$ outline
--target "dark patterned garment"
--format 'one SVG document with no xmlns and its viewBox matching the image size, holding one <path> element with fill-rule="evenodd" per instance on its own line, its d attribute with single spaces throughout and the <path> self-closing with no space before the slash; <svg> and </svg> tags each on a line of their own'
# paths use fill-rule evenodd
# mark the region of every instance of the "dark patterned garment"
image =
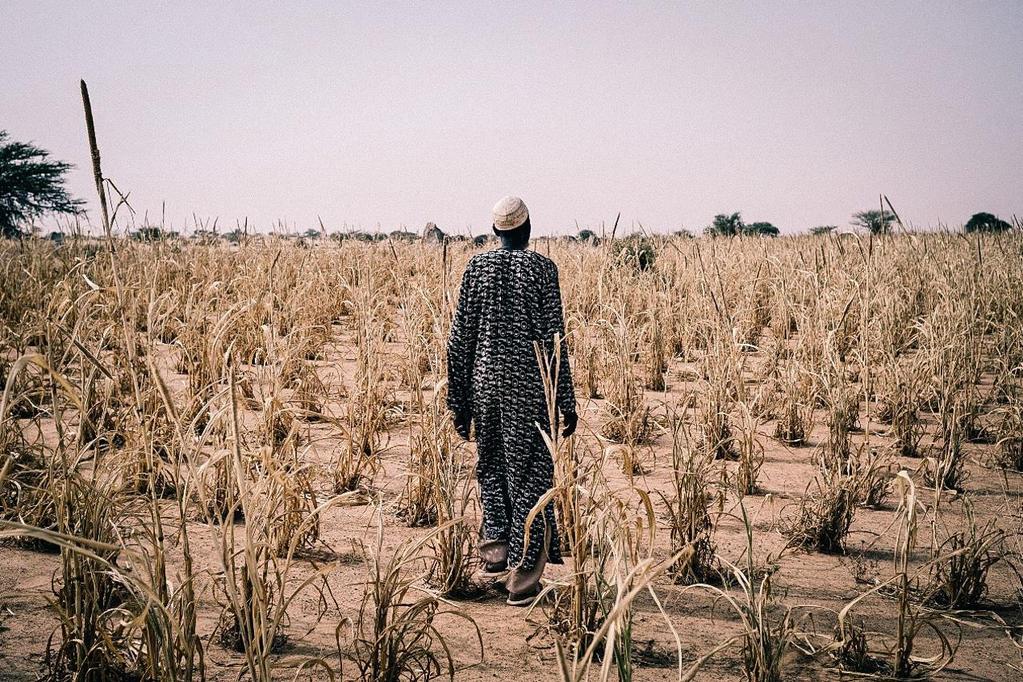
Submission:
<svg viewBox="0 0 1023 682">
<path fill-rule="evenodd" d="M 525 522 L 532 507 L 553 485 L 553 460 L 537 425 L 549 431 L 549 418 L 534 342 L 540 342 L 546 358 L 553 358 L 554 334 L 562 336 L 557 386 L 557 407 L 562 414 L 575 414 L 576 408 L 567 351 L 557 267 L 551 260 L 533 251 L 500 249 L 475 255 L 465 269 L 448 345 L 448 406 L 454 413 L 470 413 L 475 423 L 478 455 L 477 474 L 483 511 L 484 540 L 508 540 L 508 567 L 534 568 L 546 537 L 548 562 L 561 563 L 553 503 L 546 504 L 544 513 L 533 518 L 528 549 L 522 550 Z"/>
</svg>

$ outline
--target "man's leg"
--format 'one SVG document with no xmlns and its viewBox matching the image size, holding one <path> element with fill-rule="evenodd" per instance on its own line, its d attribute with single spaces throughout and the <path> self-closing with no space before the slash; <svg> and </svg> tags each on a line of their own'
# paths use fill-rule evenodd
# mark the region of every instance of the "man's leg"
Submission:
<svg viewBox="0 0 1023 682">
<path fill-rule="evenodd" d="M 484 410 L 476 417 L 477 459 L 476 473 L 482 508 L 482 523 L 479 546 L 480 555 L 487 564 L 496 565 L 506 562 L 510 529 L 510 506 L 504 453 L 498 416 Z"/>
<path fill-rule="evenodd" d="M 558 541 L 552 502 L 548 502 L 534 517 L 529 530 L 528 546 L 524 546 L 526 521 L 534 506 L 553 487 L 553 460 L 535 425 L 506 424 L 502 434 L 511 506 L 508 564 L 526 571 L 532 571 L 538 560 L 542 549 L 546 549 L 546 559 L 558 564 L 561 555 L 553 556 L 550 544 Z"/>
<path fill-rule="evenodd" d="M 529 606 L 541 590 L 540 581 L 547 563 L 561 563 L 554 506 L 553 501 L 549 501 L 537 512 L 529 526 L 528 542 L 524 537 L 526 521 L 529 515 L 540 500 L 553 486 L 553 462 L 549 451 L 544 443 L 544 450 L 534 447 L 530 461 L 520 468 L 511 462 L 506 463 L 509 474 L 509 483 L 512 494 L 512 525 L 508 564 L 511 570 L 504 584 L 509 594 L 507 604 L 515 606 Z M 525 472 L 525 476 L 518 476 L 519 471 Z"/>
</svg>

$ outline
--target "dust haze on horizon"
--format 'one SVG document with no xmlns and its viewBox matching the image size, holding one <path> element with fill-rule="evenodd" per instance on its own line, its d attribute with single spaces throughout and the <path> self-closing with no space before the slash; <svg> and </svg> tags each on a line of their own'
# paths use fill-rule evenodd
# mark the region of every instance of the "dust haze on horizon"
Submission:
<svg viewBox="0 0 1023 682">
<path fill-rule="evenodd" d="M 329 229 L 419 229 L 430 220 L 451 234 L 489 230 L 489 209 L 502 194 L 519 194 L 530 207 L 536 233 L 563 233 L 610 224 L 620 210 L 625 231 L 640 224 L 651 231 L 701 230 L 716 213 L 741 211 L 746 221 L 771 221 L 787 234 L 823 224 L 846 225 L 852 212 L 875 207 L 883 191 L 906 221 L 920 227 L 959 226 L 976 211 L 1019 215 L 1023 186 L 1023 64 L 1017 48 L 1023 25 L 1020 3 L 718 3 L 438 4 L 224 4 L 65 3 L 16 1 L 0 4 L 0 128 L 78 166 L 70 175 L 70 190 L 96 207 L 78 81 L 89 83 L 105 174 L 130 196 L 137 218 L 158 222 L 165 201 L 168 228 L 190 230 L 193 217 L 216 219 L 225 231 L 246 217 L 251 228 L 267 232 L 279 221 L 293 231 L 316 227 L 319 215 Z"/>
</svg>

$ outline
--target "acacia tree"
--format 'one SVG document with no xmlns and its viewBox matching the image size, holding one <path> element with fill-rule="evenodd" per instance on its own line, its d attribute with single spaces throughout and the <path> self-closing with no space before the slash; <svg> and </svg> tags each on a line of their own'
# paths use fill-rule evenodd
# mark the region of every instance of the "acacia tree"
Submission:
<svg viewBox="0 0 1023 682">
<path fill-rule="evenodd" d="M 895 219 L 893 214 L 879 210 L 874 209 L 853 213 L 851 224 L 868 229 L 873 234 L 889 234 L 891 231 L 891 225 Z"/>
<path fill-rule="evenodd" d="M 719 214 L 715 216 L 711 225 L 705 228 L 704 233 L 709 236 L 736 236 L 743 233 L 745 226 L 739 212 L 729 214 Z"/>
<path fill-rule="evenodd" d="M 1012 230 L 1012 226 L 1007 222 L 989 213 L 984 212 L 980 212 L 974 214 L 964 226 L 964 232 L 1000 232 Z"/>
<path fill-rule="evenodd" d="M 780 233 L 779 229 L 770 222 L 754 222 L 744 226 L 742 232 L 743 234 L 753 236 L 760 236 L 777 237 Z"/>
<path fill-rule="evenodd" d="M 762 221 L 747 224 L 743 220 L 739 211 L 731 214 L 719 214 L 714 217 L 712 224 L 704 228 L 704 234 L 709 236 L 779 236 L 779 229 L 771 223 Z"/>
<path fill-rule="evenodd" d="M 33 219 L 48 213 L 76 213 L 81 210 L 82 202 L 71 197 L 65 186 L 65 175 L 73 166 L 65 162 L 51 160 L 48 152 L 30 143 L 8 141 L 8 132 L 0 129 L 0 234 L 4 238 L 17 238 L 23 236 L 23 227 Z"/>
</svg>

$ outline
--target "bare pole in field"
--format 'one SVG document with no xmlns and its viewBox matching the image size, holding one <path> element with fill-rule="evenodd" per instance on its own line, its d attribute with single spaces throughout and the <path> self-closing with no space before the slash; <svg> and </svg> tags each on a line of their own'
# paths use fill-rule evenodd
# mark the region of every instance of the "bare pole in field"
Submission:
<svg viewBox="0 0 1023 682">
<path fill-rule="evenodd" d="M 132 368 L 137 354 L 135 336 L 128 331 L 133 327 L 129 326 L 125 310 L 124 291 L 118 265 L 115 256 L 115 249 L 102 172 L 90 100 L 86 83 L 81 79 L 80 84 L 95 181 L 100 203 L 111 268 L 111 274 L 114 281 L 116 297 L 126 349 Z M 141 415 L 141 396 L 137 374 L 133 371 L 131 375 L 136 407 Z"/>
<path fill-rule="evenodd" d="M 105 233 L 109 241 L 112 234 L 112 228 L 109 217 L 108 207 L 101 168 L 101 161 L 96 138 L 94 123 L 90 100 L 87 86 L 84 80 L 80 80 L 80 84 L 88 137 L 92 160 L 93 172 L 100 203 Z"/>
</svg>

